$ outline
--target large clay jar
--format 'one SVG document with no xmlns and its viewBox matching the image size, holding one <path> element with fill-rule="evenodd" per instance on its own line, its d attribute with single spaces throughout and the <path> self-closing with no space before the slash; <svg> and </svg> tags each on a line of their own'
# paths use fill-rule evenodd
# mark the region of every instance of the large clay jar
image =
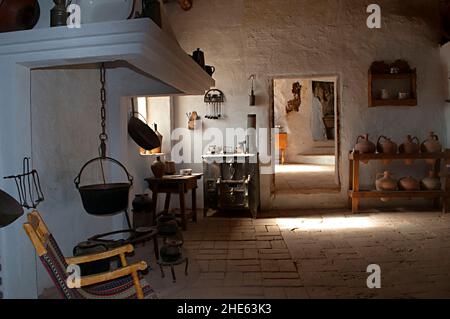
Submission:
<svg viewBox="0 0 450 319">
<path fill-rule="evenodd" d="M 136 194 L 134 199 L 132 203 L 132 205 L 134 212 L 151 212 L 153 209 L 153 203 L 152 199 L 147 195 L 149 194 Z"/>
<path fill-rule="evenodd" d="M 387 171 L 382 174 L 381 173 L 377 174 L 376 181 L 376 183 L 375 183 L 377 191 L 393 191 L 397 190 L 397 181 L 393 178 L 391 173 Z M 388 198 L 380 198 L 382 202 L 383 201 L 386 202 L 390 199 Z"/>
<path fill-rule="evenodd" d="M 161 161 L 159 156 L 158 156 L 151 166 L 151 169 L 153 173 L 156 178 L 162 178 L 165 174 L 165 164 Z"/>
<path fill-rule="evenodd" d="M 357 151 L 362 154 L 367 153 L 375 153 L 376 149 L 376 147 L 374 143 L 369 140 L 369 138 L 368 134 L 366 134 L 358 136 L 354 150 Z M 366 160 L 364 161 L 361 162 L 367 163 L 368 161 Z"/>
<path fill-rule="evenodd" d="M 441 190 L 441 186 L 442 187 L 440 179 L 435 171 L 430 171 L 428 177 L 424 178 L 421 182 L 422 189 L 432 191 L 437 190 Z"/>
<path fill-rule="evenodd" d="M 403 154 L 418 154 L 420 150 L 420 142 L 418 138 L 416 137 L 411 137 L 411 135 L 407 135 L 405 140 L 403 144 L 401 144 L 399 148 L 399 152 Z M 405 159 L 405 164 L 410 165 L 414 162 L 412 159 Z"/>
<path fill-rule="evenodd" d="M 421 152 L 424 153 L 437 153 L 442 151 L 442 146 L 437 135 L 433 133 L 435 132 L 430 132 L 429 138 L 421 144 Z M 426 162 L 427 163 L 431 165 L 435 165 L 436 161 L 435 159 L 427 159 Z"/>
<path fill-rule="evenodd" d="M 402 178 L 401 178 L 398 183 L 398 186 L 400 190 L 405 191 L 415 191 L 420 190 L 420 185 L 418 181 L 412 177 L 410 176 Z"/>
<path fill-rule="evenodd" d="M 398 150 L 398 147 L 396 143 L 395 143 L 385 136 L 381 135 L 378 139 L 377 144 L 377 149 L 378 153 L 393 154 L 397 154 Z M 383 163 L 387 164 L 392 161 L 390 160 L 384 160 Z"/>
</svg>

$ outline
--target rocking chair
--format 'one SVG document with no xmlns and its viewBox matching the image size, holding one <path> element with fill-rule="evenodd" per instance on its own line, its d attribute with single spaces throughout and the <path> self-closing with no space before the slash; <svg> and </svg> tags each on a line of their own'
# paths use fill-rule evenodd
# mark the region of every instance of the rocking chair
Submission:
<svg viewBox="0 0 450 319">
<path fill-rule="evenodd" d="M 134 249 L 132 245 L 127 245 L 101 253 L 69 258 L 64 257 L 55 240 L 37 211 L 34 211 L 28 215 L 28 221 L 23 226 L 43 264 L 53 281 L 61 296 L 66 299 L 157 299 L 157 295 L 151 287 L 144 280 L 139 278 L 138 272 L 147 269 L 147 264 L 143 261 L 128 266 L 125 254 L 133 252 Z M 94 261 L 108 259 L 116 256 L 120 257 L 122 268 L 109 272 L 93 275 L 81 277 L 79 281 L 80 288 L 68 287 L 73 285 L 67 282 L 70 275 L 67 271 L 69 265 L 77 265 Z"/>
</svg>

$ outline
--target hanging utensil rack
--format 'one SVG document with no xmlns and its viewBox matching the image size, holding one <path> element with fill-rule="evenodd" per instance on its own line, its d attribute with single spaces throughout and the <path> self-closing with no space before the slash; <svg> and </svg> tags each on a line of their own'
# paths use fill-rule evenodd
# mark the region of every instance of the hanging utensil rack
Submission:
<svg viewBox="0 0 450 319">
<path fill-rule="evenodd" d="M 204 97 L 204 101 L 206 104 L 206 113 L 205 118 L 210 119 L 217 120 L 223 117 L 223 114 L 222 110 L 225 99 L 224 93 L 221 90 L 217 89 L 212 89 L 208 91 L 207 91 Z"/>
<path fill-rule="evenodd" d="M 9 176 L 4 177 L 4 179 L 14 179 L 18 191 L 19 197 L 19 201 L 21 206 L 27 209 L 36 209 L 39 204 L 44 201 L 44 196 L 42 191 L 38 172 L 34 169 L 30 169 L 30 158 L 25 157 L 23 160 L 23 169 L 22 174 L 15 175 Z"/>
</svg>

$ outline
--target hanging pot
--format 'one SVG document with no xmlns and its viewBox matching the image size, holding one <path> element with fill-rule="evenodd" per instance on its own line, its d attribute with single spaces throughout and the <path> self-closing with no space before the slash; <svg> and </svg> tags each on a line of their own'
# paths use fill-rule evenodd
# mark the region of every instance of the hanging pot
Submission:
<svg viewBox="0 0 450 319">
<path fill-rule="evenodd" d="M 35 26 L 39 19 L 40 15 L 40 8 L 38 0 L 0 0 L 0 32 L 7 32 L 25 30 L 31 29 Z"/>
<path fill-rule="evenodd" d="M 79 190 L 81 196 L 84 209 L 90 214 L 95 215 L 107 215 L 125 211 L 128 207 L 129 199 L 129 191 L 133 183 L 133 178 L 122 164 L 116 160 L 108 157 L 98 157 L 87 162 L 82 168 L 80 172 L 74 181 L 77 189 Z M 81 176 L 85 168 L 92 163 L 98 161 L 103 161 L 106 160 L 114 163 L 121 167 L 125 172 L 128 179 L 128 183 L 107 183 L 91 185 L 81 186 L 80 185 Z"/>
<path fill-rule="evenodd" d="M 143 149 L 147 151 L 150 151 L 161 146 L 161 141 L 158 135 L 144 122 L 138 118 L 134 116 L 135 112 L 131 117 L 128 123 L 128 132 L 130 136 L 134 141 L 138 145 Z"/>
<path fill-rule="evenodd" d="M 6 193 L 0 190 L 0 228 L 5 227 L 12 223 L 21 216 L 22 216 L 24 212 L 22 206 L 12 197 Z"/>
</svg>

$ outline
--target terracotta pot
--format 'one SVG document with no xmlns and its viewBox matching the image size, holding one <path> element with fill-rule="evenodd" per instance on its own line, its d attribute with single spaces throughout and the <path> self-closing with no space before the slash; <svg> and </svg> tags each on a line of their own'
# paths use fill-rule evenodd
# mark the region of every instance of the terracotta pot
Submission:
<svg viewBox="0 0 450 319">
<path fill-rule="evenodd" d="M 172 175 L 176 173 L 175 161 L 166 161 L 165 164 L 165 174 L 170 175 Z"/>
<path fill-rule="evenodd" d="M 402 178 L 401 178 L 398 183 L 399 189 L 405 191 L 415 191 L 420 190 L 420 185 L 418 181 L 412 177 L 410 176 Z"/>
<path fill-rule="evenodd" d="M 383 172 L 385 173 L 381 173 L 377 174 L 376 179 L 376 183 L 375 183 L 377 191 L 393 191 L 397 190 L 397 181 L 393 178 L 391 173 L 387 171 Z M 385 202 L 389 201 L 389 198 L 380 198 L 380 200 Z"/>
<path fill-rule="evenodd" d="M 157 158 L 153 163 L 151 166 L 151 169 L 153 173 L 156 178 L 162 178 L 165 174 L 165 165 L 162 161 L 161 163 L 160 157 L 157 157 Z"/>
<path fill-rule="evenodd" d="M 376 147 L 374 143 L 369 140 L 368 135 L 369 134 L 366 134 L 358 136 L 354 149 L 360 153 L 375 153 L 376 149 Z"/>
<path fill-rule="evenodd" d="M 376 149 L 376 147 L 374 143 L 369 140 L 369 134 L 366 134 L 358 136 L 354 150 L 357 151 L 362 154 L 367 153 L 375 153 Z M 368 161 L 364 159 L 363 163 L 368 163 Z"/>
<path fill-rule="evenodd" d="M 420 142 L 418 138 L 416 137 L 411 137 L 411 135 L 407 135 L 404 143 L 400 145 L 399 150 L 400 153 L 407 154 L 418 154 L 420 150 Z M 406 159 L 404 164 L 410 165 L 414 162 L 412 159 Z M 414 140 L 415 141 L 417 142 L 415 144 Z"/>
<path fill-rule="evenodd" d="M 398 150 L 398 148 L 397 144 L 391 141 L 391 139 L 386 137 L 382 135 L 383 136 L 380 136 L 377 142 L 377 150 L 379 153 L 383 153 L 396 154 Z"/>
<path fill-rule="evenodd" d="M 421 144 L 421 149 L 422 153 L 437 153 L 442 151 L 442 146 L 437 135 L 430 131 L 429 138 Z M 436 159 L 428 159 L 427 158 L 426 163 L 433 165 L 436 163 Z"/>
<path fill-rule="evenodd" d="M 435 171 L 429 171 L 429 176 L 423 179 L 421 182 L 422 189 L 427 190 L 431 190 L 429 191 L 436 190 L 441 190 L 442 185 L 440 179 Z"/>
<path fill-rule="evenodd" d="M 378 138 L 377 145 L 377 149 L 378 153 L 393 154 L 397 154 L 398 150 L 398 147 L 396 143 L 392 142 L 390 138 L 386 138 L 388 137 L 382 135 Z M 383 164 L 387 164 L 391 162 L 391 160 L 383 160 Z"/>
</svg>

